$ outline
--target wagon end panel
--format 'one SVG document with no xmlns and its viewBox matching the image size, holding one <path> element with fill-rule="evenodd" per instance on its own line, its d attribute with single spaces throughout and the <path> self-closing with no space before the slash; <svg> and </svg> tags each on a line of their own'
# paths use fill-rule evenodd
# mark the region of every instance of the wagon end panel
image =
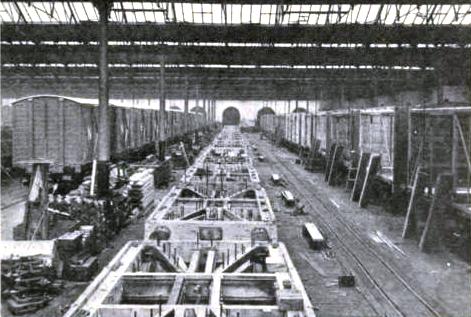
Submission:
<svg viewBox="0 0 471 317">
<path fill-rule="evenodd" d="M 14 103 L 12 107 L 12 140 L 15 140 L 12 144 L 12 165 L 19 167 L 18 162 L 20 161 L 27 160 L 33 157 L 33 143 L 32 134 L 33 128 L 32 113 L 32 100 L 25 100 L 27 99 Z"/>
</svg>

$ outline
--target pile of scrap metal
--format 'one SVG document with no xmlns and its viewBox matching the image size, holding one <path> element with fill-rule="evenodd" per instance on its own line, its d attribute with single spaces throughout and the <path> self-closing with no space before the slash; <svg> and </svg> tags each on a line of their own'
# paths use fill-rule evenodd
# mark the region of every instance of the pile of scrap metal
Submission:
<svg viewBox="0 0 471 317">
<path fill-rule="evenodd" d="M 62 283 L 56 279 L 56 268 L 54 265 L 55 250 L 54 241 L 3 241 L 1 249 L 1 268 L 2 300 L 13 314 L 19 314 L 35 312 L 42 307 L 46 306 L 62 289 Z"/>
</svg>

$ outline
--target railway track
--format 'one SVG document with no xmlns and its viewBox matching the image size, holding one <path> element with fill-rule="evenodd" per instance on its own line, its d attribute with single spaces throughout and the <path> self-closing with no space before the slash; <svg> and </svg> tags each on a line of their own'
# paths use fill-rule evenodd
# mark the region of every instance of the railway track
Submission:
<svg viewBox="0 0 471 317">
<path fill-rule="evenodd" d="M 443 307 L 436 303 L 432 303 L 412 287 L 407 279 L 382 256 L 377 251 L 371 242 L 367 240 L 339 214 L 337 209 L 323 200 L 313 191 L 307 189 L 313 185 L 300 178 L 286 163 L 275 154 L 270 156 L 275 163 L 285 175 L 290 174 L 292 178 L 286 180 L 298 194 L 309 206 L 316 217 L 317 223 L 323 231 L 335 239 L 349 263 L 350 267 L 360 276 L 375 300 L 374 307 L 380 316 L 434 316 L 438 317 L 447 316 Z"/>
</svg>

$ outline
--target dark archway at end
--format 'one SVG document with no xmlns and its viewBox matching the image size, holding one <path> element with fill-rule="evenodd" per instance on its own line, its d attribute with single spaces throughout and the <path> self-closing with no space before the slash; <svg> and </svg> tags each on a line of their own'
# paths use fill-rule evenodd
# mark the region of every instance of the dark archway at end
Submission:
<svg viewBox="0 0 471 317">
<path fill-rule="evenodd" d="M 268 107 L 262 107 L 257 113 L 256 126 L 259 127 L 260 127 L 260 122 L 262 114 L 263 115 L 270 114 L 274 115 L 275 113 L 275 112 L 272 108 Z"/>
<path fill-rule="evenodd" d="M 227 107 L 223 112 L 222 117 L 223 117 L 222 121 L 223 125 L 239 125 L 240 123 L 240 119 L 241 119 L 239 110 L 234 107 Z"/>
</svg>

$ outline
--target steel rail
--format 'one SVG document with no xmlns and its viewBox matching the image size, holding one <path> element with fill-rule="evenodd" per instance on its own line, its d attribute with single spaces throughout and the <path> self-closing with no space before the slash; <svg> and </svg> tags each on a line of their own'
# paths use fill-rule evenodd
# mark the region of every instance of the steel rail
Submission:
<svg viewBox="0 0 471 317">
<path fill-rule="evenodd" d="M 341 238 L 339 234 L 327 220 L 325 216 L 316 210 L 311 199 L 315 198 L 326 211 L 331 211 L 326 214 L 333 215 L 342 227 L 347 229 L 355 239 L 364 249 L 366 251 L 375 257 L 400 282 L 433 316 L 439 317 L 444 316 L 438 311 L 406 281 L 404 277 L 378 254 L 374 248 L 359 235 L 354 228 L 332 210 L 333 208 L 319 198 L 317 194 L 309 192 L 306 195 L 305 182 L 289 168 L 288 168 L 286 163 L 281 160 L 277 155 L 273 155 L 276 160 L 285 170 L 289 172 L 297 182 L 305 186 L 299 186 L 294 182 L 290 182 L 315 213 L 322 222 L 322 226 L 329 229 L 327 230 L 332 233 L 342 245 L 343 249 L 347 251 L 350 255 L 357 263 L 360 268 L 368 279 L 382 295 L 401 316 L 406 316 L 400 309 L 400 308 L 381 286 L 361 261 L 358 256 L 351 251 L 344 239 Z"/>
</svg>

